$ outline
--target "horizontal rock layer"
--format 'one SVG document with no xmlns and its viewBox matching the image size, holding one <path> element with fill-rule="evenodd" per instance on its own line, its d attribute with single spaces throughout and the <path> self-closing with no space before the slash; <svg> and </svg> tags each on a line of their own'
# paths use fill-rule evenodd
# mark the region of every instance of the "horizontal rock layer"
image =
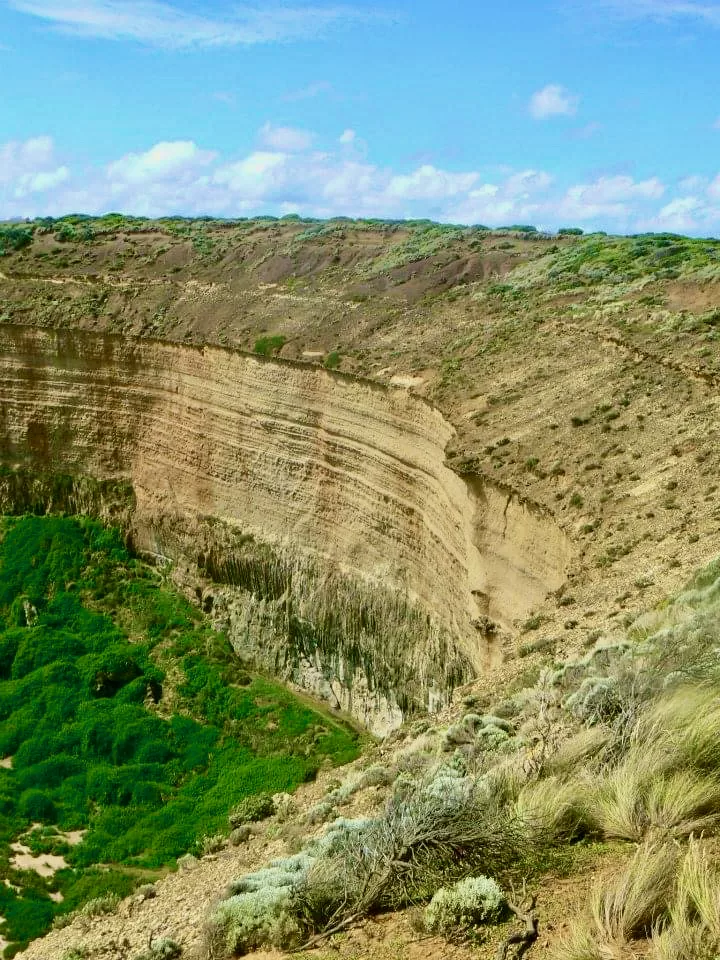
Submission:
<svg viewBox="0 0 720 960">
<path fill-rule="evenodd" d="M 83 333 L 1 325 L 0 330 L 0 459 L 7 474 L 1 488 L 7 510 L 41 477 L 75 477 L 74 500 L 102 513 L 103 489 L 133 488 L 125 513 L 137 548 L 175 561 L 178 576 L 199 582 L 208 606 L 230 630 L 234 645 L 288 678 L 332 697 L 373 727 L 394 726 L 404 710 L 442 700 L 453 683 L 486 666 L 485 617 L 505 623 L 521 615 L 562 582 L 571 548 L 552 520 L 487 483 L 463 480 L 444 465 L 444 450 L 453 430 L 437 410 L 408 392 L 333 374 L 319 367 L 273 361 L 223 350 Z M 96 499 L 78 496 L 92 482 L 100 485 Z"/>
</svg>

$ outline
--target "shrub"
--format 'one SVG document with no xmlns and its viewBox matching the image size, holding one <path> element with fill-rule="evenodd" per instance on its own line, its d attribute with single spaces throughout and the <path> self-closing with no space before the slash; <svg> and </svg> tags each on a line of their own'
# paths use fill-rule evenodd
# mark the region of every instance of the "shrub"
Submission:
<svg viewBox="0 0 720 960">
<path fill-rule="evenodd" d="M 272 796 L 266 792 L 246 797 L 233 807 L 228 816 L 230 825 L 234 828 L 250 823 L 259 821 L 273 815 L 275 808 Z"/>
<path fill-rule="evenodd" d="M 502 891 L 496 881 L 485 876 L 467 878 L 449 887 L 442 887 L 434 894 L 424 914 L 425 925 L 429 932 L 442 935 L 449 939 L 471 935 L 474 928 L 482 924 L 493 923 L 500 919 L 506 902 Z"/>
<path fill-rule="evenodd" d="M 498 875 L 521 871 L 527 867 L 529 853 L 519 825 L 496 805 L 492 791 L 486 791 L 482 783 L 460 778 L 461 788 L 454 791 L 432 791 L 432 781 L 419 782 L 400 798 L 390 800 L 384 814 L 343 832 L 336 839 L 328 853 L 311 866 L 296 888 L 293 907 L 306 929 L 321 930 L 345 917 L 362 916 L 379 909 L 394 907 L 423 900 L 446 881 L 455 881 L 475 872 L 490 871 Z"/>
<path fill-rule="evenodd" d="M 115 913 L 119 905 L 120 899 L 117 895 L 110 894 L 105 896 L 95 898 L 87 901 L 78 912 L 80 916 L 89 917 L 96 917 Z"/>
<path fill-rule="evenodd" d="M 31 244 L 33 237 L 33 229 L 28 227 L 6 226 L 0 228 L 0 256 L 4 255 L 11 251 L 18 251 Z"/>
<path fill-rule="evenodd" d="M 256 340 L 254 346 L 254 353 L 264 356 L 271 356 L 279 352 L 286 342 L 286 337 L 283 335 L 275 335 L 262 337 Z"/>
<path fill-rule="evenodd" d="M 151 940 L 148 950 L 137 956 L 134 960 L 177 960 L 182 954 L 182 949 L 175 941 L 169 938 L 164 937 Z"/>
<path fill-rule="evenodd" d="M 209 921 L 206 936 L 210 956 L 242 955 L 264 944 L 269 944 L 278 947 L 288 947 L 296 937 L 298 929 L 287 910 L 291 895 L 291 886 L 258 885 L 256 889 L 232 896 L 219 906 Z"/>
<path fill-rule="evenodd" d="M 205 856 L 219 852 L 225 848 L 226 838 L 223 834 L 216 834 L 203 836 L 199 842 L 200 856 Z"/>
<path fill-rule="evenodd" d="M 564 701 L 564 706 L 574 717 L 590 725 L 614 720 L 622 711 L 624 703 L 619 687 L 618 678 L 611 676 L 591 676 L 583 679 L 579 688 Z"/>
</svg>

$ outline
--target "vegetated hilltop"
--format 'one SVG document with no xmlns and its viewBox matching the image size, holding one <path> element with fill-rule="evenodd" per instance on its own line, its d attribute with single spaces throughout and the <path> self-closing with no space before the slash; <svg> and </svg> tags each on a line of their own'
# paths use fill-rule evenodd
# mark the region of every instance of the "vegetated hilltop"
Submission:
<svg viewBox="0 0 720 960">
<path fill-rule="evenodd" d="M 72 217 L 4 228 L 0 264 L 0 315 L 13 323 L 77 327 L 197 342 L 211 342 L 324 364 L 329 367 L 408 386 L 435 402 L 457 431 L 448 448 L 449 465 L 469 477 L 487 477 L 547 511 L 577 548 L 565 589 L 524 621 L 523 649 L 567 650 L 578 647 L 592 633 L 616 628 L 637 609 L 671 591 L 714 554 L 720 519 L 714 496 L 720 458 L 717 441 L 720 311 L 720 241 L 657 235 L 623 237 L 563 235 L 550 237 L 522 230 L 491 231 L 419 222 L 259 220 L 146 220 L 112 215 L 95 219 Z"/>
</svg>

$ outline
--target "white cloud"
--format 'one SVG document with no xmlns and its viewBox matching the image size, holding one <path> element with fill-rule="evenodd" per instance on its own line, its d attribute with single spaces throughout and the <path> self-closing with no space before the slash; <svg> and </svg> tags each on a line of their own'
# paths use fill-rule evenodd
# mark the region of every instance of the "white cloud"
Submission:
<svg viewBox="0 0 720 960">
<path fill-rule="evenodd" d="M 589 139 L 598 134 L 603 130 L 603 126 L 600 122 L 592 121 L 582 126 L 575 129 L 570 132 L 570 136 L 574 139 L 583 140 Z"/>
<path fill-rule="evenodd" d="M 338 139 L 340 144 L 350 144 L 354 142 L 356 138 L 356 132 L 352 129 L 349 128 L 344 130 L 340 137 Z"/>
<path fill-rule="evenodd" d="M 192 173 L 199 167 L 205 166 L 213 161 L 217 155 L 213 152 L 199 149 L 193 141 L 162 141 L 143 153 L 130 153 L 108 165 L 107 176 L 112 181 L 133 184 L 170 177 L 181 177 Z"/>
<path fill-rule="evenodd" d="M 228 106 L 233 107 L 236 105 L 236 98 L 233 93 L 226 91 L 216 91 L 211 95 L 214 100 L 218 102 L 223 103 Z"/>
<path fill-rule="evenodd" d="M 548 173 L 531 169 L 512 174 L 505 183 L 504 192 L 509 196 L 526 198 L 532 194 L 545 192 L 550 187 L 553 178 Z"/>
<path fill-rule="evenodd" d="M 720 200 L 720 173 L 715 177 L 707 187 L 707 193 L 711 198 Z"/>
<path fill-rule="evenodd" d="M 579 96 L 572 94 L 563 86 L 555 84 L 549 84 L 534 93 L 529 101 L 529 111 L 534 118 L 539 119 L 560 115 L 574 115 L 577 111 Z"/>
<path fill-rule="evenodd" d="M 720 226 L 720 174 L 713 180 L 702 176 L 685 177 L 670 190 L 656 177 L 634 178 L 627 175 L 608 175 L 574 185 L 558 184 L 550 171 L 496 166 L 492 178 L 477 170 L 447 170 L 426 162 L 406 169 L 393 169 L 371 162 L 357 152 L 358 137 L 341 136 L 328 150 L 307 148 L 299 151 L 262 147 L 234 157 L 222 157 L 190 140 L 163 141 L 120 157 L 107 165 L 76 170 L 59 155 L 51 138 L 40 137 L 0 144 L 0 217 L 47 215 L 57 216 L 69 211 L 100 213 L 115 209 L 148 216 L 172 214 L 234 216 L 264 213 L 322 216 L 424 217 L 454 223 L 484 223 L 492 227 L 513 223 L 547 224 L 550 228 L 575 224 L 631 233 L 644 228 L 709 233 Z M 302 140 L 290 138 L 283 145 L 300 147 Z M 282 128 L 265 127 L 272 137 Z"/>
<path fill-rule="evenodd" d="M 708 181 L 706 177 L 698 175 L 691 175 L 678 180 L 678 189 L 684 194 L 692 194 L 706 189 L 708 185 Z"/>
<path fill-rule="evenodd" d="M 310 148 L 314 137 L 310 132 L 292 127 L 274 126 L 268 121 L 260 130 L 260 140 L 263 146 L 275 150 L 286 152 L 300 152 Z"/>
<path fill-rule="evenodd" d="M 0 146 L 0 183 L 9 183 L 21 175 L 45 171 L 54 165 L 54 144 L 52 138 L 45 136 L 41 136 L 22 141 L 11 141 Z"/>
<path fill-rule="evenodd" d="M 431 165 L 423 165 L 408 175 L 397 175 L 392 177 L 387 185 L 386 192 L 388 197 L 407 200 L 436 200 L 454 197 L 469 190 L 480 176 L 476 172 L 464 173 L 451 173 L 440 170 Z"/>
<path fill-rule="evenodd" d="M 150 45 L 174 48 L 234 46 L 296 40 L 321 35 L 330 27 L 377 21 L 392 22 L 390 17 L 379 12 L 341 4 L 334 6 L 304 6 L 268 5 L 258 2 L 236 6 L 230 16 L 219 18 L 190 13 L 161 0 L 9 0 L 10 5 L 16 10 L 48 21 L 67 33 L 113 40 L 128 39 Z"/>
<path fill-rule="evenodd" d="M 242 199 L 263 199 L 272 195 L 277 188 L 285 183 L 287 175 L 288 156 L 283 153 L 262 151 L 256 151 L 240 161 L 221 167 L 213 176 L 213 183 L 228 187 L 232 192 L 240 195 Z"/>
<path fill-rule="evenodd" d="M 695 229 L 698 225 L 695 215 L 702 211 L 705 205 L 697 196 L 686 196 L 680 198 L 676 198 L 661 208 L 654 220 L 655 228 L 676 231 L 685 231 Z"/>
<path fill-rule="evenodd" d="M 15 196 L 20 198 L 32 193 L 41 193 L 56 187 L 70 179 L 70 169 L 64 165 L 51 171 L 34 173 L 25 173 L 19 177 L 15 191 Z"/>
<path fill-rule="evenodd" d="M 628 216 L 632 213 L 633 208 L 632 204 L 662 197 L 666 189 L 663 183 L 656 177 L 641 181 L 636 181 L 631 177 L 623 175 L 601 177 L 589 184 L 580 184 L 570 187 L 558 205 L 558 209 L 562 218 L 578 220 L 589 220 L 605 217 L 616 219 Z"/>
</svg>

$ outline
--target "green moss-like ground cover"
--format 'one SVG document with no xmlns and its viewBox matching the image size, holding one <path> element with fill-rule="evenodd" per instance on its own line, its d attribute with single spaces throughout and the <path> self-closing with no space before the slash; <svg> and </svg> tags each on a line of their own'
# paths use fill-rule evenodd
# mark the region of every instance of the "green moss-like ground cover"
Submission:
<svg viewBox="0 0 720 960">
<path fill-rule="evenodd" d="M 225 638 L 210 628 L 199 611 L 164 584 L 157 573 L 129 555 L 117 532 L 91 520 L 51 517 L 4 519 L 0 544 L 0 757 L 12 757 L 12 769 L 0 768 L 0 913 L 5 919 L 0 932 L 13 943 L 6 956 L 47 930 L 54 917 L 106 892 L 127 894 L 140 874 L 172 864 L 179 855 L 194 850 L 203 836 L 226 830 L 228 808 L 248 794 L 289 790 L 313 776 L 322 762 L 345 762 L 357 754 L 356 736 L 351 730 L 304 704 L 284 688 L 262 677 L 250 677 L 240 666 Z M 62 853 L 71 867 L 48 879 L 10 867 L 10 843 L 21 837 L 35 851 Z M 80 845 L 69 847 L 53 828 L 88 831 Z M 54 890 L 64 894 L 60 905 L 49 899 Z M 99 870 L 99 863 L 117 865 L 117 869 Z M 38 822 L 46 829 L 26 834 Z"/>
</svg>

